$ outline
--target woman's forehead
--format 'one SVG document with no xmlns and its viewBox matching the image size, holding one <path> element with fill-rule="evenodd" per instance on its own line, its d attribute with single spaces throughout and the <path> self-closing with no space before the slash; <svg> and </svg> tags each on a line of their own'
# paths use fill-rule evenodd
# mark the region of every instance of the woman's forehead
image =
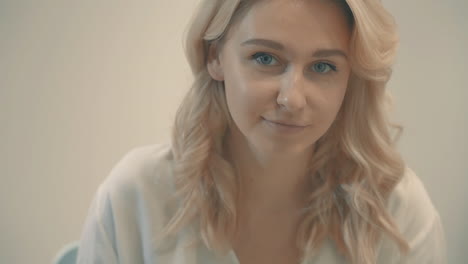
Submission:
<svg viewBox="0 0 468 264">
<path fill-rule="evenodd" d="M 281 43 L 286 46 L 314 46 L 318 45 L 333 46 L 337 48 L 342 48 L 347 47 L 350 36 L 350 29 L 342 8 L 331 1 L 317 0 L 263 0 L 253 6 L 237 24 L 233 30 L 236 38 L 236 42 L 244 42 L 250 39 L 269 39 Z"/>
</svg>

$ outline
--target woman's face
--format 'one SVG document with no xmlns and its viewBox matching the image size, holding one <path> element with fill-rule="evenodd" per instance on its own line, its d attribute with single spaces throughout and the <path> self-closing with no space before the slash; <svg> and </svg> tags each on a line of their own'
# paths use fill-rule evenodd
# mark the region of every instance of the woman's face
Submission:
<svg viewBox="0 0 468 264">
<path fill-rule="evenodd" d="M 343 101 L 350 72 L 350 68 L 347 58 L 350 35 L 350 29 L 342 9 L 331 1 L 272 0 L 256 3 L 239 22 L 231 28 L 226 40 L 220 51 L 218 60 L 211 60 L 208 65 L 209 72 L 214 79 L 224 81 L 227 104 L 234 123 L 230 129 L 233 135 L 238 135 L 236 140 L 245 140 L 248 144 L 258 150 L 287 154 L 303 152 L 310 149 L 332 124 Z"/>
</svg>

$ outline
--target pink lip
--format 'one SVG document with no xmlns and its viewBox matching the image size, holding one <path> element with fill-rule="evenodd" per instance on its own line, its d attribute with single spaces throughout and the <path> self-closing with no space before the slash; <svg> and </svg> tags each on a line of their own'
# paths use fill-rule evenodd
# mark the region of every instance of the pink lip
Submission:
<svg viewBox="0 0 468 264">
<path fill-rule="evenodd" d="M 286 121 L 282 121 L 280 120 L 276 121 L 270 120 L 263 118 L 265 121 L 269 122 L 283 126 L 294 127 L 298 128 L 302 128 L 307 127 L 307 125 L 303 125 L 290 123 Z"/>
<path fill-rule="evenodd" d="M 292 124 L 288 122 L 282 121 L 273 121 L 263 118 L 263 119 L 267 125 L 275 130 L 275 131 L 283 133 L 288 133 L 299 132 L 303 130 L 308 126 L 306 125 L 302 125 Z"/>
</svg>

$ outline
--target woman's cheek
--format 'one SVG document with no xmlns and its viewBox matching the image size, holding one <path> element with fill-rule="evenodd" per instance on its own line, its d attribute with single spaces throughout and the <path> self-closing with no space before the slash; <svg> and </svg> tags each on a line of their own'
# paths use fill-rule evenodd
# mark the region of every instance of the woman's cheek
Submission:
<svg viewBox="0 0 468 264">
<path fill-rule="evenodd" d="M 249 86 L 250 95 L 251 99 L 259 105 L 263 106 L 271 104 L 276 102 L 276 98 L 278 94 L 279 90 L 278 83 L 274 78 L 261 78 L 255 79 L 250 81 Z"/>
</svg>

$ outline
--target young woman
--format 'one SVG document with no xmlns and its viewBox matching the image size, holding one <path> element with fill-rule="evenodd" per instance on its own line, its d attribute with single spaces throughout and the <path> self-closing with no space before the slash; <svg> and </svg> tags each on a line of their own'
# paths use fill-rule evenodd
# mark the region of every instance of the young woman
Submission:
<svg viewBox="0 0 468 264">
<path fill-rule="evenodd" d="M 445 263 L 445 245 L 440 219 L 419 179 L 404 163 L 396 149 L 387 113 L 388 95 L 385 86 L 391 75 L 391 68 L 398 40 L 393 19 L 377 0 L 204 0 L 197 12 L 187 37 L 186 48 L 195 81 L 177 113 L 171 144 L 140 147 L 126 155 L 99 189 L 91 206 L 81 240 L 78 263 L 107 263 L 206 264 L 215 263 L 268 264 L 315 263 L 393 264 L 399 263 L 438 264 Z"/>
</svg>

